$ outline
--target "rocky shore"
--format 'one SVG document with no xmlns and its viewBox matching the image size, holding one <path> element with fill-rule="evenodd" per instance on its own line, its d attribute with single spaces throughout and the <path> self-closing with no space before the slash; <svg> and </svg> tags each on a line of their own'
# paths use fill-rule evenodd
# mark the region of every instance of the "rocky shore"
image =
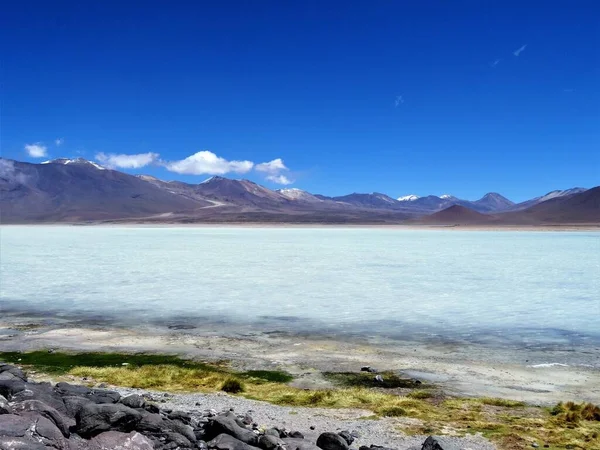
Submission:
<svg viewBox="0 0 600 450">
<path fill-rule="evenodd" d="M 357 429 L 341 429 L 348 421 L 326 417 L 314 410 L 284 416 L 281 407 L 225 395 L 211 397 L 200 394 L 186 394 L 178 395 L 142 391 L 95 388 L 61 382 L 56 384 L 30 381 L 20 367 L 0 363 L 0 450 L 40 449 L 91 450 L 209 449 L 214 450 L 389 450 L 492 450 L 494 446 L 479 436 L 465 438 L 432 436 L 390 439 L 390 435 L 384 436 L 375 421 L 362 421 L 367 425 Z"/>
</svg>

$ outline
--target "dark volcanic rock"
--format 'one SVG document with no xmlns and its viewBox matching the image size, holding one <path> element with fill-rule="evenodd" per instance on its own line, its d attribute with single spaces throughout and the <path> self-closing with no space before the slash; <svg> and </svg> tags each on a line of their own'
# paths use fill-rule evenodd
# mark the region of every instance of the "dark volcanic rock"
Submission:
<svg viewBox="0 0 600 450">
<path fill-rule="evenodd" d="M 46 450 L 49 448 L 44 445 L 33 441 L 27 438 L 21 437 L 4 436 L 0 436 L 0 450 Z"/>
<path fill-rule="evenodd" d="M 168 442 L 186 442 L 188 446 L 196 442 L 197 438 L 192 427 L 177 421 L 165 419 L 158 414 L 154 414 L 142 411 L 140 411 L 141 419 L 135 426 L 135 430 L 140 432 L 155 439 L 163 438 Z"/>
<path fill-rule="evenodd" d="M 152 442 L 147 438 L 141 434 L 136 432 L 125 433 L 113 431 L 107 431 L 96 436 L 89 441 L 89 450 L 152 450 L 155 448 Z"/>
<path fill-rule="evenodd" d="M 83 397 L 75 396 L 64 396 L 63 399 L 68 417 L 75 418 L 77 414 L 84 406 L 90 404 L 94 404 L 88 399 Z"/>
<path fill-rule="evenodd" d="M 51 421 L 36 413 L 31 413 L 26 416 L 20 416 L 9 414 L 3 415 L 0 421 L 0 434 L 4 439 L 4 444 L 5 448 L 12 449 L 10 445 L 10 440 L 5 437 L 16 438 L 19 444 L 29 441 L 31 446 L 22 448 L 38 448 L 40 444 L 47 447 L 40 447 L 43 448 L 68 449 L 68 443 L 60 431 Z"/>
<path fill-rule="evenodd" d="M 329 432 L 323 432 L 319 437 L 317 441 L 317 446 L 323 450 L 348 450 L 348 445 L 345 439 L 339 435 L 335 433 Z"/>
<path fill-rule="evenodd" d="M 24 389 L 14 394 L 10 399 L 13 402 L 20 402 L 28 400 L 37 400 L 42 402 L 62 413 L 66 414 L 67 411 L 61 396 L 54 392 L 53 391 L 50 383 L 26 383 Z"/>
<path fill-rule="evenodd" d="M 293 438 L 286 438 L 282 440 L 286 443 L 288 450 L 321 450 L 316 445 L 308 441 L 303 439 Z"/>
<path fill-rule="evenodd" d="M 89 438 L 105 431 L 116 431 L 129 432 L 134 430 L 136 426 L 141 420 L 142 416 L 138 411 L 119 404 L 87 404 L 78 413 L 76 417 L 76 426 L 74 431 L 81 436 L 85 438 Z"/>
<path fill-rule="evenodd" d="M 289 437 L 291 438 L 304 439 L 304 435 L 300 432 L 298 431 L 294 431 L 289 433 Z"/>
<path fill-rule="evenodd" d="M 27 400 L 22 402 L 16 403 L 13 406 L 14 413 L 18 415 L 25 415 L 22 413 L 32 412 L 36 412 L 53 422 L 56 426 L 67 439 L 70 435 L 69 428 L 75 424 L 75 421 L 64 416 L 55 409 L 38 400 Z"/>
<path fill-rule="evenodd" d="M 281 439 L 277 437 L 270 435 L 264 435 L 259 437 L 258 442 L 258 447 L 264 450 L 272 450 L 281 449 L 286 447 L 286 443 Z"/>
<path fill-rule="evenodd" d="M 183 424 L 190 425 L 192 420 L 191 415 L 183 411 L 173 411 L 167 415 L 168 419 L 175 420 L 177 420 L 183 423 Z"/>
<path fill-rule="evenodd" d="M 12 413 L 12 409 L 9 405 L 7 400 L 4 396 L 0 395 L 0 415 L 5 414 L 10 414 Z"/>
<path fill-rule="evenodd" d="M 345 430 L 338 433 L 338 435 L 344 439 L 348 445 L 349 447 L 354 442 L 354 438 L 349 431 Z"/>
<path fill-rule="evenodd" d="M 220 434 L 224 433 L 234 437 L 239 440 L 249 445 L 256 446 L 258 439 L 255 433 L 247 429 L 241 427 L 236 423 L 234 419 L 229 416 L 217 416 L 207 423 L 205 427 L 205 439 L 208 440 L 216 438 Z"/>
<path fill-rule="evenodd" d="M 252 446 L 245 443 L 228 434 L 224 433 L 220 434 L 210 441 L 207 444 L 210 449 L 225 450 L 257 450 L 257 447 Z"/>
<path fill-rule="evenodd" d="M 21 380 L 15 379 L 8 380 L 0 380 L 0 394 L 9 400 L 11 400 L 12 396 L 19 392 L 20 392 L 26 389 L 26 383 Z"/>
<path fill-rule="evenodd" d="M 146 403 L 145 399 L 141 396 L 137 394 L 132 394 L 125 397 L 123 397 L 118 401 L 122 404 L 131 408 L 137 409 L 141 408 L 145 408 L 144 407 Z"/>
<path fill-rule="evenodd" d="M 421 450 L 460 450 L 460 448 L 455 444 L 449 441 L 447 438 L 439 436 L 429 436 L 424 443 Z"/>
<path fill-rule="evenodd" d="M 18 379 L 22 381 L 27 381 L 26 375 L 24 373 L 21 369 L 13 365 L 0 363 L 0 380 L 13 380 Z"/>
<path fill-rule="evenodd" d="M 54 391 L 61 396 L 77 396 L 87 398 L 94 403 L 98 404 L 113 403 L 117 403 L 121 397 L 118 392 L 104 389 L 91 389 L 84 386 L 74 385 L 68 384 L 70 383 L 60 382 L 54 387 Z"/>
</svg>

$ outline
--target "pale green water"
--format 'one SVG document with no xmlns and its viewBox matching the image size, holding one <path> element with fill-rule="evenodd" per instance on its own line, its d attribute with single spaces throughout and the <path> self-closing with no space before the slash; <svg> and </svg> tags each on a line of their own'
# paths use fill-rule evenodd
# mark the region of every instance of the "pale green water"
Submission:
<svg viewBox="0 0 600 450">
<path fill-rule="evenodd" d="M 250 228 L 40 227 L 3 227 L 0 231 L 0 313 L 37 311 L 49 316 L 100 316 L 114 322 L 161 323 L 182 319 L 192 324 L 220 321 L 298 331 L 335 331 L 395 335 L 418 333 L 445 336 L 527 336 L 542 340 L 563 337 L 600 341 L 600 234 L 580 232 L 488 232 L 414 231 L 386 229 L 300 228 Z"/>
</svg>

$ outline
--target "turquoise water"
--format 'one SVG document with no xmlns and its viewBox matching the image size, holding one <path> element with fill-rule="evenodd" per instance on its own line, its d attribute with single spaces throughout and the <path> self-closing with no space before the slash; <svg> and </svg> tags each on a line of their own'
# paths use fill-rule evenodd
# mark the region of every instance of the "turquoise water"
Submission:
<svg viewBox="0 0 600 450">
<path fill-rule="evenodd" d="M 193 325 L 216 322 L 304 332 L 343 332 L 394 335 L 470 336 L 479 340 L 488 335 L 509 338 L 527 336 L 542 340 L 563 337 L 600 340 L 600 234 L 581 232 L 507 232 L 421 231 L 368 228 L 273 228 L 115 227 L 51 226 L 27 227 L 12 226 L 0 228 L 0 313 L 36 313 L 48 317 L 93 317 L 116 323 L 187 323 Z"/>
</svg>

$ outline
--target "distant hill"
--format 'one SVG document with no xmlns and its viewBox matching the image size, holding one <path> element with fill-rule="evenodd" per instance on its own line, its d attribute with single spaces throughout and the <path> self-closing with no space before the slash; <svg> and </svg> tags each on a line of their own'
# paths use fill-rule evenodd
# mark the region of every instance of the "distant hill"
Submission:
<svg viewBox="0 0 600 450">
<path fill-rule="evenodd" d="M 67 159 L 43 164 L 32 164 L 4 159 L 0 159 L 0 219 L 3 223 L 16 222 L 83 221 L 116 218 L 131 218 L 155 214 L 168 213 L 181 210 L 192 211 L 209 203 L 186 198 L 159 188 L 134 176 L 103 168 L 82 160 L 66 163 Z"/>
<path fill-rule="evenodd" d="M 482 208 L 488 211 L 494 212 L 503 211 L 508 209 L 514 205 L 514 203 L 505 197 L 500 194 L 491 192 L 486 194 L 480 199 L 471 203 L 476 207 Z"/>
<path fill-rule="evenodd" d="M 443 210 L 427 216 L 422 217 L 414 221 L 417 223 L 432 225 L 471 225 L 490 224 L 495 221 L 495 217 L 481 213 L 461 205 L 453 205 Z"/>
<path fill-rule="evenodd" d="M 503 222 L 553 224 L 559 224 L 600 223 L 600 186 L 577 193 L 560 196 L 555 196 L 543 202 L 534 205 L 522 211 L 510 212 L 500 215 Z"/>
<path fill-rule="evenodd" d="M 516 211 L 519 210 L 523 210 L 544 202 L 550 200 L 563 197 L 566 197 L 584 192 L 587 189 L 579 187 L 572 188 L 563 190 L 555 190 L 547 193 L 547 194 L 522 202 L 515 204 L 508 208 L 508 210 Z"/>
</svg>

